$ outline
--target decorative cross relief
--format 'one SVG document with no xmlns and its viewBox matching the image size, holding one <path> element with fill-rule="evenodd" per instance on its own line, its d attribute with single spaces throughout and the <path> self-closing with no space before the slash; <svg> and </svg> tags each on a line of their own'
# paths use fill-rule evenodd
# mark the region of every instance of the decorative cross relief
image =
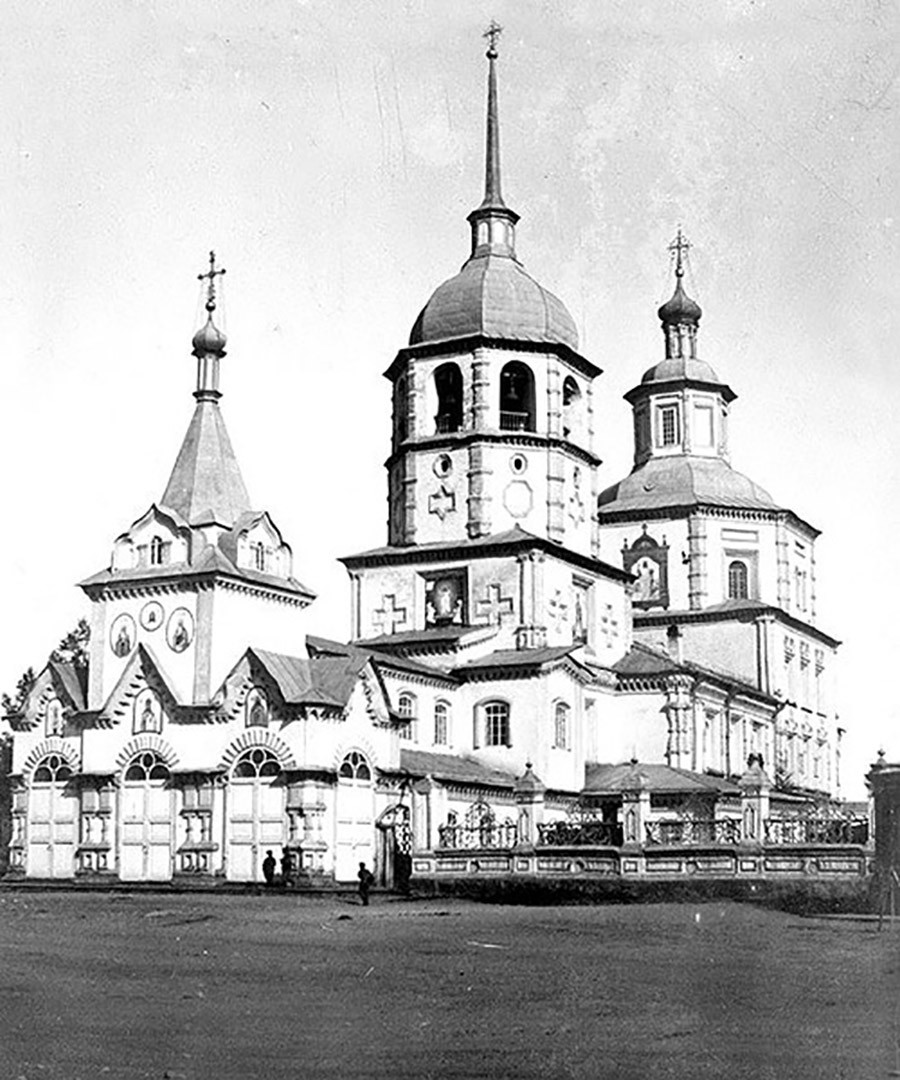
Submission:
<svg viewBox="0 0 900 1080">
<path fill-rule="evenodd" d="M 407 620 L 407 608 L 397 606 L 397 599 L 395 594 L 387 594 L 383 596 L 382 607 L 373 612 L 373 626 L 383 633 L 390 634 L 396 633 L 398 628 L 404 625 Z"/>
<path fill-rule="evenodd" d="M 606 604 L 604 612 L 600 620 L 600 632 L 605 640 L 607 647 L 612 647 L 613 640 L 619 636 L 618 631 L 618 621 L 614 616 L 612 604 Z"/>
<path fill-rule="evenodd" d="M 568 603 L 563 598 L 562 590 L 557 589 L 548 604 L 548 610 L 552 619 L 555 619 L 557 632 L 562 632 L 563 626 L 568 621 Z"/>
<path fill-rule="evenodd" d="M 577 467 L 573 472 L 572 493 L 568 501 L 568 513 L 573 522 L 576 526 L 585 520 L 585 507 L 581 489 L 581 475 L 580 471 Z"/>
<path fill-rule="evenodd" d="M 504 616 L 514 615 L 514 602 L 512 597 L 506 597 L 502 596 L 501 584 L 494 583 L 487 586 L 484 598 L 476 602 L 476 616 L 479 622 L 485 622 L 490 625 L 503 625 Z"/>
<path fill-rule="evenodd" d="M 435 514 L 439 518 L 441 522 L 451 513 L 455 512 L 456 506 L 456 501 L 455 492 L 449 489 L 445 485 L 441 485 L 437 492 L 429 495 L 429 513 Z"/>
</svg>

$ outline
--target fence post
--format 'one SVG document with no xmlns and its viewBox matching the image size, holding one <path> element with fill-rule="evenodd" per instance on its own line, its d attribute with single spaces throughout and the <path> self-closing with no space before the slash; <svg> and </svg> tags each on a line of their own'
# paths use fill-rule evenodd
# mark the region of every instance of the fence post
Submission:
<svg viewBox="0 0 900 1080">
<path fill-rule="evenodd" d="M 533 771 L 531 762 L 526 762 L 526 772 L 514 782 L 514 793 L 517 810 L 518 831 L 517 836 L 517 846 L 534 848 L 539 838 L 538 826 L 543 824 L 545 787 Z"/>
<path fill-rule="evenodd" d="M 771 788 L 771 781 L 764 770 L 762 756 L 758 754 L 749 754 L 747 768 L 739 782 L 741 790 L 741 842 L 745 844 L 761 845 L 765 839 L 765 823 L 769 816 L 769 795 Z"/>
<path fill-rule="evenodd" d="M 433 851 L 437 846 L 439 825 L 446 817 L 446 791 L 441 785 L 435 782 L 431 776 L 427 776 L 414 784 L 412 791 L 412 831 L 414 851 Z"/>
<path fill-rule="evenodd" d="M 625 779 L 622 792 L 622 818 L 624 847 L 634 849 L 642 849 L 645 842 L 646 825 L 650 817 L 650 795 L 647 776 L 640 771 L 636 761 L 632 761 L 629 773 Z"/>
</svg>

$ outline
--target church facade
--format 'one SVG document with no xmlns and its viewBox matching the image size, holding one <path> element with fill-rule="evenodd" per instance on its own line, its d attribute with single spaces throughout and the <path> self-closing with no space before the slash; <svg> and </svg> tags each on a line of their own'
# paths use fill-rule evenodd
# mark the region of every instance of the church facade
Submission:
<svg viewBox="0 0 900 1080">
<path fill-rule="evenodd" d="M 674 242 L 675 294 L 661 309 L 662 356 L 626 397 L 634 412 L 634 469 L 617 484 L 602 483 L 593 417 L 599 368 L 579 351 L 576 327 L 564 304 L 529 275 L 517 256 L 517 216 L 502 197 L 494 40 L 489 48 L 485 195 L 470 217 L 469 259 L 428 300 L 386 374 L 392 385 L 391 451 L 387 464 L 389 519 L 386 545 L 342 559 L 350 578 L 351 626 L 347 644 L 312 635 L 313 592 L 294 577 L 292 550 L 268 512 L 253 508 L 225 427 L 218 379 L 227 341 L 215 324 L 217 268 L 210 258 L 206 323 L 192 339 L 197 371 L 194 412 L 162 497 L 114 541 L 108 567 L 80 583 L 92 607 L 88 667 L 52 662 L 42 671 L 14 727 L 12 872 L 36 878 L 107 876 L 133 881 L 198 876 L 235 881 L 259 881 L 265 852 L 273 850 L 296 879 L 352 881 L 364 861 L 387 886 L 407 878 L 419 853 L 524 849 L 587 820 L 609 847 L 638 841 L 629 801 L 639 791 L 647 830 L 684 817 L 746 829 L 746 766 L 766 789 L 765 813 L 782 813 L 839 795 L 839 730 L 832 697 L 837 642 L 815 626 L 815 528 L 730 466 L 727 431 L 735 394 L 698 354 L 699 307 L 683 290 L 685 241 Z"/>
</svg>

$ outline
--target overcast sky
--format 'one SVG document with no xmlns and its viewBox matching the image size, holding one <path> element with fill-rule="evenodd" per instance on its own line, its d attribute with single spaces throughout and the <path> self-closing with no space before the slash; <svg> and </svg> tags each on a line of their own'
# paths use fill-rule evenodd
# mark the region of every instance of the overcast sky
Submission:
<svg viewBox="0 0 900 1080">
<path fill-rule="evenodd" d="M 0 18 L 0 348 L 3 641 L 0 688 L 10 690 L 26 666 L 36 666 L 89 605 L 74 583 L 108 565 L 112 540 L 161 495 L 195 403 L 190 340 L 201 314 L 197 278 L 214 246 L 226 271 L 223 316 L 229 336 L 222 406 L 254 505 L 269 510 L 294 550 L 296 576 L 320 594 L 310 613 L 310 632 L 347 639 L 350 602 L 338 556 L 384 543 L 390 418 L 386 369 L 433 288 L 456 271 L 469 252 L 466 215 L 481 198 L 486 61 L 481 34 L 492 16 L 504 26 L 499 67 L 504 196 L 521 215 L 517 252 L 531 274 L 565 301 L 578 324 L 583 352 L 605 370 L 597 385 L 602 487 L 631 469 L 631 412 L 621 396 L 663 352 L 655 307 L 672 292 L 666 247 L 680 223 L 693 243 L 688 291 L 703 305 L 699 353 L 740 396 L 732 408 L 732 463 L 824 533 L 817 548 L 819 626 L 841 640 L 846 794 L 861 797 L 863 773 L 880 746 L 900 760 L 900 706 L 892 675 L 900 654 L 896 544 L 900 537 L 898 399 L 900 153 L 897 132 L 900 19 L 897 4 L 875 0 L 615 0 L 578 2 L 391 0 L 227 0 L 205 5 L 145 0 L 5 0 Z"/>
</svg>

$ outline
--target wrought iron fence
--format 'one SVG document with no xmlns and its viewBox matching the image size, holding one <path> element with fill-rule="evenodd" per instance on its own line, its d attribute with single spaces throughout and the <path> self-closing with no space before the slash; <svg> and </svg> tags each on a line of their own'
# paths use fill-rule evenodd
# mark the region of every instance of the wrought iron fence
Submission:
<svg viewBox="0 0 900 1080">
<path fill-rule="evenodd" d="M 739 821 L 731 819 L 692 819 L 688 818 L 650 822 L 645 824 L 646 843 L 651 844 L 685 845 L 696 844 L 719 844 L 732 845 L 739 842 L 741 829 Z"/>
<path fill-rule="evenodd" d="M 472 825 L 452 824 L 438 827 L 439 848 L 454 850 L 489 849 L 509 849 L 516 845 L 518 838 L 518 830 L 515 822 L 498 822 L 492 821 Z"/>
<path fill-rule="evenodd" d="M 605 846 L 621 846 L 624 837 L 621 824 L 596 820 L 571 821 L 559 821 L 538 825 L 538 846 L 577 846 L 582 845 Z"/>
<path fill-rule="evenodd" d="M 767 819 L 764 824 L 766 842 L 772 844 L 867 844 L 869 833 L 868 821 L 863 818 L 797 818 L 795 819 Z"/>
</svg>

